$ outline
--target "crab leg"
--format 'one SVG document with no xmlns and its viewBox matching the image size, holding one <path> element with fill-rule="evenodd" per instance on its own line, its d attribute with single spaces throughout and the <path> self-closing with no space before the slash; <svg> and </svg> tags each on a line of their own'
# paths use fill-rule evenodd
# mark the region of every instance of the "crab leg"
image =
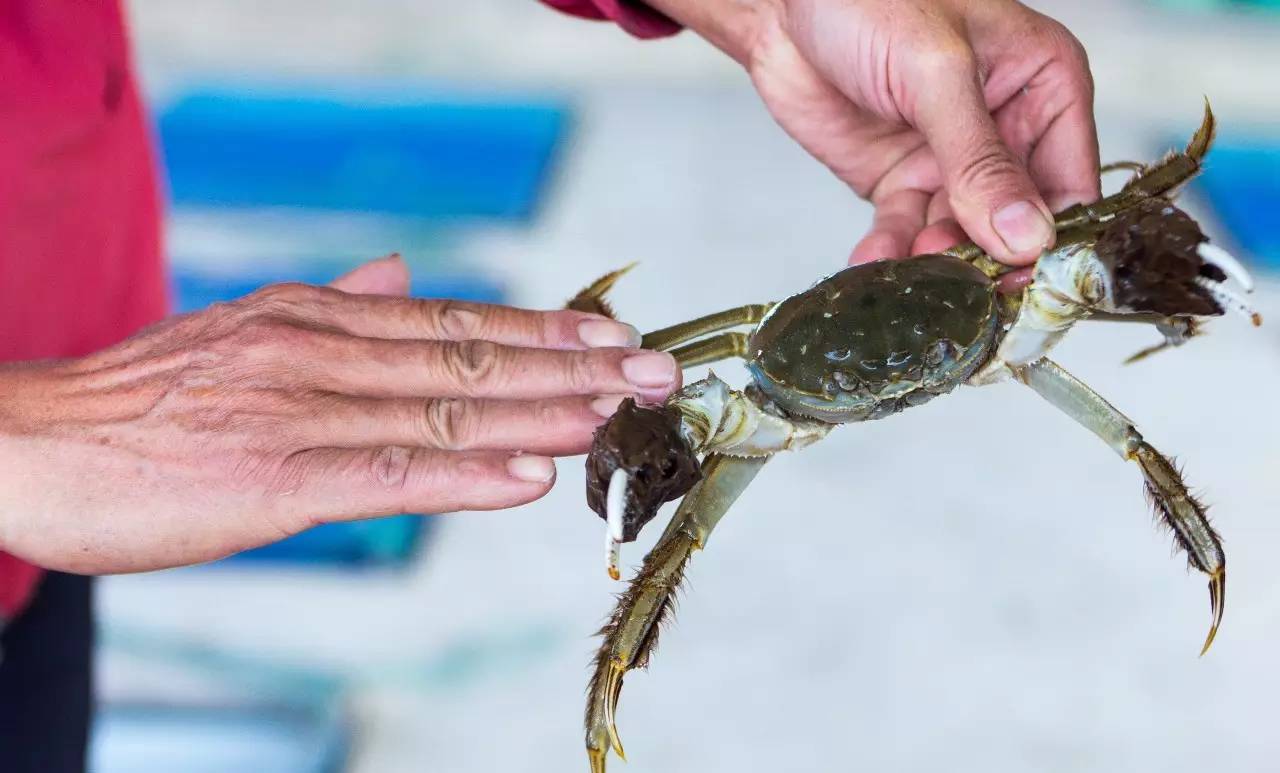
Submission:
<svg viewBox="0 0 1280 773">
<path fill-rule="evenodd" d="M 1060 244 L 1064 242 L 1063 233 L 1073 229 L 1091 229 L 1144 199 L 1158 196 L 1173 199 L 1185 184 L 1201 172 L 1203 159 L 1212 143 L 1216 129 L 1216 120 L 1206 99 L 1201 124 L 1184 150 L 1170 154 L 1156 164 L 1146 165 L 1118 192 L 1093 203 L 1073 205 L 1055 214 L 1055 225 Z M 949 249 L 945 253 L 964 259 L 993 279 L 1018 268 L 997 262 L 973 243 L 965 243 Z M 1123 163 L 1104 166 L 1103 171 L 1128 166 Z"/>
<path fill-rule="evenodd" d="M 745 357 L 747 350 L 748 336 L 740 332 L 727 332 L 667 350 L 677 361 L 682 368 L 687 368 L 736 357 Z"/>
<path fill-rule="evenodd" d="M 704 547 L 710 534 L 722 517 L 767 461 L 768 457 L 746 458 L 728 457 L 712 454 L 703 462 L 704 478 L 686 495 L 663 535 L 646 557 L 642 568 L 619 598 L 617 606 L 601 632 L 603 641 L 595 659 L 595 671 L 590 684 L 585 719 L 586 745 L 592 773 L 605 773 L 607 752 L 610 748 L 625 759 L 615 724 L 615 712 L 624 676 L 631 669 L 645 667 L 657 641 L 659 629 L 672 610 L 675 594 L 693 552 Z"/>
<path fill-rule="evenodd" d="M 1101 438 L 1124 459 L 1138 462 L 1145 478 L 1148 493 L 1165 523 L 1171 528 L 1180 547 L 1187 553 L 1189 565 L 1208 575 L 1211 600 L 1211 626 L 1201 652 L 1205 654 L 1214 639 L 1222 618 L 1225 598 L 1225 558 L 1219 538 L 1207 519 L 1205 507 L 1192 496 L 1178 472 L 1167 458 L 1146 442 L 1131 421 L 1086 385 L 1047 358 L 1030 365 L 1013 369 L 1015 375 L 1056 407 Z"/>
<path fill-rule="evenodd" d="M 651 332 L 643 336 L 642 349 L 668 350 L 675 346 L 702 336 L 736 326 L 759 323 L 774 304 L 750 304 L 719 312 Z"/>
</svg>

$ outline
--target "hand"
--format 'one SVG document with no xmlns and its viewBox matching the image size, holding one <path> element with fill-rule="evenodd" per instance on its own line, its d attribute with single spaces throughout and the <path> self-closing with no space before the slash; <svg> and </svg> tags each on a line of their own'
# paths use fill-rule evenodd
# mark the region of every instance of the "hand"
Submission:
<svg viewBox="0 0 1280 773">
<path fill-rule="evenodd" d="M 876 207 L 875 225 L 853 250 L 851 262 L 935 252 L 965 240 L 965 232 L 996 259 L 1015 265 L 1031 263 L 1054 238 L 1051 212 L 1099 197 L 1098 150 L 1092 108 L 1093 86 L 1084 49 L 1064 26 L 1012 0 L 650 0 L 653 5 L 695 29 L 741 62 L 776 120 L 801 145 Z"/>
<path fill-rule="evenodd" d="M 323 522 L 411 512 L 435 513 L 512 507 L 542 497 L 554 483 L 553 455 L 583 453 L 594 430 L 627 394 L 658 401 L 679 386 L 679 372 L 669 354 L 634 351 L 640 338 L 632 327 L 579 311 L 534 312 L 499 306 L 405 298 L 409 273 L 398 257 L 367 264 L 327 287 L 281 284 L 238 300 L 164 322 L 117 346 L 79 360 L 4 366 L 0 376 L 0 548 L 47 568 L 84 573 L 135 571 L 208 561 L 286 537 Z"/>
</svg>

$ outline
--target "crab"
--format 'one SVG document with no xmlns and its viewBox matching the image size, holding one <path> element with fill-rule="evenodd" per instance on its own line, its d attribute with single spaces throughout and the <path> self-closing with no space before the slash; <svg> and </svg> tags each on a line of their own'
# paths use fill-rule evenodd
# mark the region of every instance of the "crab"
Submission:
<svg viewBox="0 0 1280 773">
<path fill-rule="evenodd" d="M 614 717 L 625 673 L 646 666 L 693 553 L 702 547 L 727 510 L 775 453 L 808 447 L 842 424 L 886 418 L 950 392 L 959 384 L 1023 383 L 1139 467 L 1151 502 L 1194 568 L 1208 576 L 1212 620 L 1200 654 L 1207 652 L 1221 623 L 1225 597 L 1225 557 L 1219 537 L 1177 470 L 1118 409 L 1045 356 L 1077 322 L 1092 320 L 1154 324 L 1164 341 L 1135 355 L 1131 361 L 1191 339 L 1204 318 L 1238 311 L 1256 325 L 1262 320 L 1228 284 L 1250 293 L 1253 282 L 1240 262 L 1208 240 L 1195 221 L 1172 203 L 1179 189 L 1199 172 L 1216 124 L 1206 101 L 1203 121 L 1187 147 L 1150 166 L 1126 162 L 1102 168 L 1135 170 L 1119 193 L 1058 213 L 1056 244 L 1037 259 L 1030 284 L 1016 294 L 997 293 L 997 279 L 1010 270 L 970 243 L 938 254 L 850 266 L 779 302 L 741 306 L 646 334 L 642 347 L 670 352 L 684 368 L 738 357 L 750 372 L 750 383 L 739 391 L 712 373 L 654 406 L 627 400 L 596 433 L 587 461 L 587 504 L 606 521 L 605 560 L 610 576 L 618 580 L 619 547 L 632 540 L 665 502 L 684 498 L 602 629 L 585 715 L 587 750 L 592 773 L 604 773 L 609 749 L 624 757 Z M 604 297 L 625 269 L 601 278 L 570 301 L 569 308 L 613 315 Z"/>
</svg>

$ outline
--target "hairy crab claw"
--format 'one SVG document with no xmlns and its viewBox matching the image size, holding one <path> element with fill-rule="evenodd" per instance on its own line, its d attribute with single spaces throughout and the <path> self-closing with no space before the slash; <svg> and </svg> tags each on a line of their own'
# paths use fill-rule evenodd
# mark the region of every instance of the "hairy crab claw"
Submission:
<svg viewBox="0 0 1280 773">
<path fill-rule="evenodd" d="M 664 406 L 642 406 L 627 398 L 619 407 L 616 413 L 597 430 L 586 463 L 588 504 L 606 523 L 605 558 L 609 576 L 616 581 L 620 576 L 618 565 L 621 543 L 635 540 L 641 528 L 653 518 L 664 503 L 681 497 L 702 477 L 699 461 L 683 431 L 681 415 L 677 410 Z"/>
</svg>

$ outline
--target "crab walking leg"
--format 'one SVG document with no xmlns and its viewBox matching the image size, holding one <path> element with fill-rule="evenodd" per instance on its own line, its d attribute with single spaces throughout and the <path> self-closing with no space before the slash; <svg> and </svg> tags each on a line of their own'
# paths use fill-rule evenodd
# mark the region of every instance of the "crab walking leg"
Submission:
<svg viewBox="0 0 1280 773">
<path fill-rule="evenodd" d="M 668 350 L 682 368 L 687 368 L 736 357 L 744 357 L 747 351 L 748 336 L 740 332 L 727 332 Z"/>
<path fill-rule="evenodd" d="M 705 335 L 741 325 L 756 324 L 764 318 L 774 304 L 747 304 L 745 305 L 712 314 L 645 334 L 642 339 L 642 349 L 668 350 L 675 346 Z"/>
<path fill-rule="evenodd" d="M 611 748 L 625 760 L 615 723 L 615 712 L 624 676 L 631 669 L 645 667 L 656 644 L 660 627 L 673 608 L 675 594 L 694 550 L 703 548 L 718 522 L 767 461 L 768 457 L 747 458 L 729 457 L 711 454 L 703 464 L 704 478 L 686 495 L 664 533 L 645 559 L 642 568 L 619 598 L 617 606 L 601 632 L 603 641 L 596 657 L 594 674 L 590 684 L 585 719 L 586 745 L 592 773 L 605 773 L 607 752 Z"/>
<path fill-rule="evenodd" d="M 1178 472 L 1166 458 L 1146 442 L 1130 420 L 1082 382 L 1048 359 L 1014 370 L 1016 376 L 1055 406 L 1100 437 L 1124 459 L 1138 462 L 1146 480 L 1147 490 L 1164 521 L 1172 530 L 1178 543 L 1187 554 L 1190 566 L 1208 575 L 1211 600 L 1211 626 L 1201 652 L 1205 653 L 1213 642 L 1222 618 L 1225 600 L 1225 558 L 1219 538 L 1207 520 L 1205 507 L 1192 496 Z"/>
<path fill-rule="evenodd" d="M 1117 314 L 1093 311 L 1085 320 L 1090 321 L 1150 324 L 1162 335 L 1163 341 L 1145 348 L 1125 359 L 1123 364 L 1132 364 L 1164 350 L 1182 345 L 1202 333 L 1200 325 L 1195 316 L 1185 315 L 1164 315 L 1152 313 Z"/>
</svg>

